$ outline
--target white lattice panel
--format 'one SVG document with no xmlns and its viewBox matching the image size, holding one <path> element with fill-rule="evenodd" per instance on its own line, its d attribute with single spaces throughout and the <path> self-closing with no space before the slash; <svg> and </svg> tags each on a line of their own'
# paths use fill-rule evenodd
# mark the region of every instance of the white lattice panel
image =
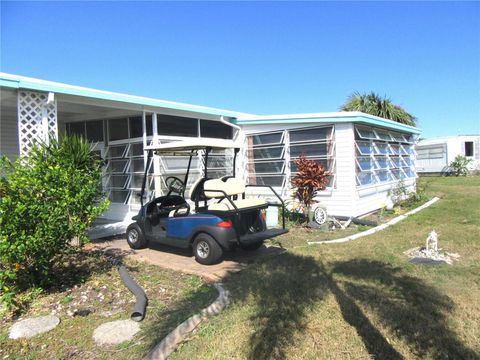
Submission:
<svg viewBox="0 0 480 360">
<path fill-rule="evenodd" d="M 25 91 L 18 91 L 18 123 L 20 155 L 27 155 L 34 145 L 40 143 L 49 141 L 49 137 L 57 139 L 57 112 L 56 101 L 47 104 L 48 95 L 45 93 L 41 93 Z"/>
</svg>

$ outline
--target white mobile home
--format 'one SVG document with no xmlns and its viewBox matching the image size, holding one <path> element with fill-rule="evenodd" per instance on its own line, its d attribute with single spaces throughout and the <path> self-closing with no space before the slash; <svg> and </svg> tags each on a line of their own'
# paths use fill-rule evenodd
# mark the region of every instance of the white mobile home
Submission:
<svg viewBox="0 0 480 360">
<path fill-rule="evenodd" d="M 471 171 L 476 170 L 480 170 L 480 135 L 461 135 L 459 136 L 452 136 L 424 139 L 418 142 L 415 149 L 417 153 L 416 164 L 417 172 L 425 174 L 443 174 L 450 172 L 449 164 L 459 155 L 464 156 L 468 159 L 472 160 L 468 166 Z"/>
<path fill-rule="evenodd" d="M 344 112 L 261 116 L 238 112 L 103 91 L 2 73 L 0 77 L 1 102 L 0 131 L 0 153 L 14 158 L 19 155 L 26 155 L 33 144 L 68 133 L 82 135 L 91 141 L 106 163 L 103 187 L 111 202 L 110 209 L 104 217 L 106 222 L 118 222 L 123 226 L 139 208 L 138 194 L 146 162 L 145 145 L 154 142 L 170 142 L 196 137 L 234 139 L 246 144 L 237 161 L 237 174 L 251 183 L 272 185 L 285 199 L 290 197 L 290 178 L 295 172 L 294 160 L 302 154 L 321 163 L 332 172 L 329 187 L 318 197 L 332 215 L 359 216 L 380 208 L 387 198 L 389 190 L 402 180 L 407 187 L 414 189 L 416 177 L 413 147 L 420 129 L 366 114 L 355 112 Z M 155 157 L 148 182 L 151 196 L 161 194 L 164 189 L 163 177 L 182 173 L 186 167 L 186 161 L 165 157 Z M 232 156 L 227 153 L 219 153 L 210 157 L 208 168 L 211 177 L 219 177 L 227 173 Z M 199 158 L 191 166 L 196 170 L 188 183 L 193 183 L 204 165 Z"/>
</svg>

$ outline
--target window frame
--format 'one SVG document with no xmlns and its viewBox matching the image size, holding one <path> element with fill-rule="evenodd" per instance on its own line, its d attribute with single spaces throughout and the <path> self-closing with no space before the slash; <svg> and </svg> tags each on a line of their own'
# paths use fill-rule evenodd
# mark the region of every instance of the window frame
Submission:
<svg viewBox="0 0 480 360">
<path fill-rule="evenodd" d="M 415 164 L 414 160 L 415 152 L 412 145 L 407 140 L 411 139 L 410 135 L 381 128 L 359 126 L 355 126 L 356 166 L 356 180 L 357 188 L 361 188 L 371 186 L 396 182 L 400 180 L 412 178 L 416 177 Z M 371 166 L 367 168 L 366 164 L 360 165 L 369 157 L 375 162 L 375 166 Z M 369 146 L 370 153 L 366 153 L 365 149 L 360 148 Z M 372 133 L 376 135 L 376 140 L 371 137 Z M 369 131 L 369 134 L 362 133 L 362 131 Z M 388 136 L 392 140 L 387 140 Z"/>
<path fill-rule="evenodd" d="M 290 142 L 290 148 L 292 145 L 299 145 L 311 143 L 317 144 L 322 143 L 328 143 L 332 141 L 334 131 L 333 126 L 319 126 L 317 127 L 308 127 L 304 128 L 288 129 L 287 130 L 289 134 Z M 320 140 L 311 139 L 309 140 L 296 140 L 292 141 L 291 138 L 291 133 L 297 131 L 305 131 L 314 130 L 317 129 L 330 129 L 330 132 L 328 137 L 324 139 Z"/>
<path fill-rule="evenodd" d="M 252 141 L 252 144 L 253 148 L 257 147 L 261 147 L 266 146 L 264 147 L 271 146 L 280 145 L 284 144 L 285 132 L 284 130 L 280 131 L 271 131 L 253 134 L 250 135 L 248 134 L 245 136 L 250 137 L 268 135 L 277 134 L 281 134 L 279 142 L 268 143 L 256 144 Z"/>
</svg>

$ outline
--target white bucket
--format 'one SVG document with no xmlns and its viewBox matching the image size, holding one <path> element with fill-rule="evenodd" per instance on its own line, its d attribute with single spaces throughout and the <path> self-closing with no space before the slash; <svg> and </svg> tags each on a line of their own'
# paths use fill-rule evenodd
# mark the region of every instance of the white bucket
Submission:
<svg viewBox="0 0 480 360">
<path fill-rule="evenodd" d="M 278 207 L 271 206 L 267 208 L 266 215 L 266 224 L 268 228 L 275 227 L 279 226 L 278 225 Z"/>
</svg>

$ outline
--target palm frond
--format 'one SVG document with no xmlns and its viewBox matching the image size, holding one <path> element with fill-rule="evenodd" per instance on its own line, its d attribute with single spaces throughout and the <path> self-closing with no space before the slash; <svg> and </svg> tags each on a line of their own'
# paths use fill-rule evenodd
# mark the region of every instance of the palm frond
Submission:
<svg viewBox="0 0 480 360">
<path fill-rule="evenodd" d="M 415 126 L 417 121 L 417 118 L 409 113 L 400 106 L 394 104 L 390 99 L 385 96 L 383 97 L 372 91 L 369 93 L 360 93 L 356 91 L 349 96 L 344 104 L 340 106 L 340 111 L 357 111 L 384 118 L 408 125 Z"/>
</svg>

